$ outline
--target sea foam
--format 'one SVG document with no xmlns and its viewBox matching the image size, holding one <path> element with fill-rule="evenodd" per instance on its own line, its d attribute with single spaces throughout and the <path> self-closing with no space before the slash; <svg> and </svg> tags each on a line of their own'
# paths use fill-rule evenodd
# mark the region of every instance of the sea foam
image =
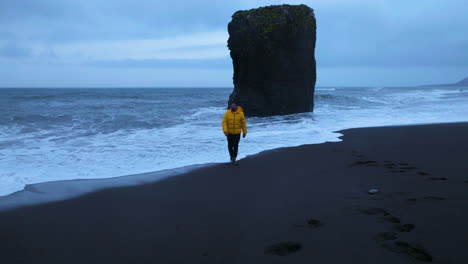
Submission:
<svg viewBox="0 0 468 264">
<path fill-rule="evenodd" d="M 229 160 L 225 137 L 221 130 L 221 119 L 224 113 L 229 89 L 143 89 L 75 90 L 67 91 L 45 90 L 41 91 L 17 89 L 13 91 L 0 90 L 1 110 L 5 115 L 0 118 L 0 195 L 4 196 L 23 189 L 28 184 L 77 179 L 97 179 L 166 170 L 197 164 L 225 162 Z M 316 89 L 315 113 L 305 113 L 285 116 L 259 117 L 248 117 L 249 134 L 240 143 L 239 158 L 275 148 L 340 141 L 337 131 L 350 128 L 468 121 L 468 94 L 449 87 L 442 89 L 402 88 L 336 88 Z"/>
</svg>

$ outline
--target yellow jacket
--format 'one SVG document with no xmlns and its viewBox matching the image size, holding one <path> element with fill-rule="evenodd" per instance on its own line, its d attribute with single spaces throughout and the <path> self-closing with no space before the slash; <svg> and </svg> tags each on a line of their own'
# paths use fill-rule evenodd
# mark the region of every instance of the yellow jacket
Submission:
<svg viewBox="0 0 468 264">
<path fill-rule="evenodd" d="M 240 134 L 242 129 L 243 135 L 247 134 L 246 120 L 243 112 L 241 107 L 238 107 L 238 110 L 235 112 L 228 110 L 224 115 L 222 123 L 222 128 L 224 133 L 235 134 Z"/>
</svg>

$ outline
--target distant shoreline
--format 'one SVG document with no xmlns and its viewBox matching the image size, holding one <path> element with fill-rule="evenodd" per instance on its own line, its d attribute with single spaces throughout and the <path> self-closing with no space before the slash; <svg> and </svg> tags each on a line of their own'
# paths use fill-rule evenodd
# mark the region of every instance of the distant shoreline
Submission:
<svg viewBox="0 0 468 264">
<path fill-rule="evenodd" d="M 234 89 L 234 87 L 203 87 L 198 87 L 0 87 L 0 90 L 15 89 L 39 89 L 37 90 L 46 89 Z M 468 84 L 461 84 L 456 83 L 452 84 L 443 84 L 421 85 L 410 85 L 402 86 L 404 85 L 396 86 L 383 86 L 379 85 L 371 86 L 367 85 L 359 86 L 342 86 L 338 85 L 332 86 L 316 86 L 315 89 L 316 90 L 331 88 L 417 88 L 445 87 L 449 88 L 450 87 L 468 87 Z"/>
<path fill-rule="evenodd" d="M 468 77 L 464 79 L 463 79 L 458 82 L 450 84 L 439 84 L 427 85 L 423 85 L 420 87 L 468 87 Z"/>
</svg>

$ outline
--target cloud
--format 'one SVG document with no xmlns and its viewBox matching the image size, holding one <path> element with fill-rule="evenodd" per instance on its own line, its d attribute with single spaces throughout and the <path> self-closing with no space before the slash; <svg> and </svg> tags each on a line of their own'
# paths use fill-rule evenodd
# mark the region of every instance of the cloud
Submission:
<svg viewBox="0 0 468 264">
<path fill-rule="evenodd" d="M 189 68 L 204 69 L 220 69 L 231 70 L 232 66 L 231 59 L 227 57 L 223 58 L 217 59 L 159 59 L 137 60 L 127 60 L 105 61 L 93 61 L 86 64 L 97 67 L 110 68 L 162 68 L 169 69 L 174 68 L 185 69 Z"/>
<path fill-rule="evenodd" d="M 21 45 L 19 45 L 15 43 L 9 42 L 11 43 L 6 43 L 2 45 L 0 43 L 0 57 L 9 58 L 21 58 L 30 57 L 32 54 L 31 50 Z"/>
<path fill-rule="evenodd" d="M 53 70 L 42 72 L 39 65 L 59 65 L 63 68 L 81 66 L 102 72 L 106 67 L 111 70 L 119 69 L 125 75 L 125 68 L 137 71 L 151 72 L 152 68 L 157 69 L 167 68 L 172 69 L 171 73 L 183 68 L 226 69 L 231 67 L 226 41 L 228 37 L 226 28 L 234 11 L 274 4 L 306 4 L 314 8 L 317 19 L 317 47 L 316 54 L 318 67 L 333 70 L 340 68 L 352 73 L 352 68 L 368 69 L 374 67 L 382 68 L 419 67 L 447 68 L 468 66 L 468 36 L 465 32 L 468 24 L 465 8 L 468 0 L 453 0 L 442 2 L 438 0 L 415 0 L 411 1 L 393 0 L 241 0 L 228 1 L 208 0 L 172 0 L 168 1 L 152 0 L 102 0 L 98 1 L 84 0 L 1 0 L 0 5 L 0 57 L 9 61 L 5 65 L 28 66 L 28 74 L 37 66 L 37 74 L 52 74 Z M 378 71 L 379 76 L 384 72 Z"/>
<path fill-rule="evenodd" d="M 90 60 L 114 60 L 131 59 L 135 60 L 156 59 L 206 59 L 221 58 L 228 55 L 226 45 L 228 37 L 226 31 L 215 31 L 211 32 L 197 33 L 186 35 L 154 39 L 138 39 L 109 41 L 87 42 L 78 42 L 74 43 L 53 45 L 52 49 L 59 58 L 67 58 L 72 60 L 78 57 Z"/>
<path fill-rule="evenodd" d="M 367 66 L 381 67 L 444 66 L 468 66 L 468 55 L 464 51 L 468 45 L 468 35 L 462 33 L 468 25 L 468 18 L 463 10 L 466 0 L 458 0 L 446 1 L 442 5 L 440 1 L 428 0 L 426 1 L 366 1 L 350 1 L 346 3 L 338 1 L 330 4 L 325 1 L 316 1 L 315 8 L 318 23 L 317 54 L 318 64 L 329 67 L 352 66 L 358 67 Z"/>
<path fill-rule="evenodd" d="M 1 0 L 0 5 L 0 17 L 1 27 L 18 39 L 31 41 L 32 40 L 48 43 L 73 42 L 86 40 L 93 41 L 139 39 L 158 38 L 190 33 L 219 30 L 225 30 L 232 14 L 237 9 L 235 1 L 225 1 L 201 0 L 195 1 L 177 0 L 165 1 L 143 0 L 136 1 L 124 0 L 102 0 L 98 1 L 80 0 L 69 0 L 65 1 L 55 0 Z"/>
<path fill-rule="evenodd" d="M 317 60 L 323 66 L 369 66 L 384 67 L 426 65 L 439 65 L 443 66 L 468 65 L 465 49 L 468 44 L 468 35 L 463 33 L 468 25 L 468 18 L 463 10 L 467 0 L 453 0 L 442 3 L 438 0 L 393 1 L 381 0 L 317 0 L 313 1 L 291 0 L 247 0 L 229 1 L 201 0 L 197 1 L 173 0 L 165 2 L 150 0 L 133 1 L 127 0 L 108 0 L 94 1 L 72 0 L 65 1 L 53 0 L 2 0 L 0 4 L 0 20 L 3 26 L 0 30 L 0 43 L 19 43 L 18 47 L 31 50 L 29 55 L 46 58 L 45 54 L 54 54 L 59 58 L 73 62 L 77 60 L 129 60 L 209 59 L 220 58 L 229 54 L 224 42 L 228 39 L 226 28 L 232 14 L 237 10 L 282 3 L 295 4 L 305 3 L 314 8 L 318 23 L 317 46 Z"/>
<path fill-rule="evenodd" d="M 39 62 L 33 63 L 23 63 L 7 61 L 0 59 L 0 87 L 24 87 L 28 88 L 41 87 L 54 87 L 58 88 L 77 87 L 87 87 L 91 88 L 100 87 L 104 88 L 117 87 L 127 87 L 131 88 L 136 87 L 232 87 L 232 69 L 226 69 L 179 68 L 125 67 L 98 67 L 86 65 L 62 65 L 44 64 Z"/>
<path fill-rule="evenodd" d="M 28 47 L 24 46 L 14 45 L 10 43 L 2 46 L 0 41 L 0 56 L 6 57 L 21 56 L 47 59 L 47 58 L 64 63 L 68 61 L 73 63 L 87 61 L 143 60 L 198 59 L 215 59 L 229 57 L 227 46 L 228 35 L 226 31 L 212 31 L 161 38 L 151 39 L 144 39 L 93 41 L 87 41 L 67 43 L 48 44 L 44 43 L 28 43 Z"/>
</svg>

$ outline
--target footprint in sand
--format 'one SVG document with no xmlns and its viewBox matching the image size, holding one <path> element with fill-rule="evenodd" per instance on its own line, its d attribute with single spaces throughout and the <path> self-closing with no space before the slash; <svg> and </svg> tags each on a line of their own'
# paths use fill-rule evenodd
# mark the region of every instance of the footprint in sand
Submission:
<svg viewBox="0 0 468 264">
<path fill-rule="evenodd" d="M 423 197 L 423 199 L 428 200 L 436 200 L 440 201 L 445 200 L 447 199 L 443 197 L 433 196 L 427 196 Z"/>
<path fill-rule="evenodd" d="M 412 166 L 408 166 L 406 167 L 401 167 L 401 169 L 406 170 L 413 170 L 418 168 Z"/>
<path fill-rule="evenodd" d="M 305 228 L 309 228 L 313 229 L 318 228 L 324 225 L 325 224 L 321 221 L 316 219 L 308 219 L 305 225 L 292 225 L 295 227 Z"/>
<path fill-rule="evenodd" d="M 417 170 L 417 168 L 413 166 L 411 166 L 407 163 L 398 163 L 399 167 L 400 168 L 396 168 L 398 169 L 391 172 L 406 172 L 406 170 Z M 392 169 L 397 165 L 390 161 L 388 161 L 388 163 L 384 165 L 386 167 L 390 169 Z M 428 173 L 422 172 L 417 172 L 421 175 L 428 175 Z M 386 160 L 385 162 L 387 162 Z"/>
<path fill-rule="evenodd" d="M 367 215 L 382 216 L 384 217 L 379 218 L 377 218 L 381 220 L 381 222 L 389 222 L 394 224 L 402 222 L 400 220 L 400 219 L 392 215 L 387 211 L 385 209 L 379 208 L 371 208 L 363 210 L 361 212 Z"/>
<path fill-rule="evenodd" d="M 397 239 L 397 236 L 395 232 L 382 232 L 377 235 L 377 239 L 383 241 L 393 240 Z"/>
<path fill-rule="evenodd" d="M 345 198 L 343 199 L 350 200 L 358 200 L 362 198 L 358 196 L 346 196 L 342 198 Z"/>
<path fill-rule="evenodd" d="M 375 165 L 378 163 L 375 161 L 371 160 L 368 160 L 364 161 L 357 161 L 352 164 L 356 165 Z"/>
<path fill-rule="evenodd" d="M 437 196 L 426 196 L 422 198 L 417 199 L 419 198 L 408 198 L 407 201 L 414 202 L 415 202 L 422 199 L 423 200 L 434 200 L 439 201 L 446 200 L 446 198 Z"/>
<path fill-rule="evenodd" d="M 399 170 L 397 169 L 398 170 L 393 170 L 390 172 L 395 173 L 404 173 L 407 171 L 403 170 Z"/>
<path fill-rule="evenodd" d="M 296 252 L 302 249 L 302 244 L 296 242 L 288 241 L 287 242 L 283 242 L 269 246 L 265 249 L 265 254 L 270 255 L 282 256 L 286 256 Z"/>
<path fill-rule="evenodd" d="M 384 209 L 380 208 L 369 208 L 367 209 L 361 210 L 361 212 L 367 215 L 376 215 L 389 216 L 390 214 L 389 212 Z"/>
<path fill-rule="evenodd" d="M 449 180 L 445 177 L 430 177 L 432 178 L 428 178 L 428 180 L 438 181 L 442 181 Z"/>
<path fill-rule="evenodd" d="M 395 217 L 390 215 L 390 216 L 385 217 L 384 220 L 391 223 L 399 223 L 401 222 L 399 218 Z"/>
<path fill-rule="evenodd" d="M 415 259 L 425 262 L 432 262 L 433 258 L 432 257 L 422 246 L 418 245 L 413 245 L 403 241 L 396 241 L 392 244 L 383 244 L 382 246 L 387 249 L 395 253 L 404 254 L 409 256 Z"/>
<path fill-rule="evenodd" d="M 391 244 L 387 243 L 382 244 L 382 248 L 383 247 L 393 252 L 401 254 L 405 254 L 415 259 L 426 262 L 432 262 L 432 257 L 422 246 L 410 244 L 406 242 L 402 241 L 396 241 Z M 387 211 L 381 208 L 369 208 L 360 211 L 363 213 L 369 215 L 383 216 L 386 221 L 393 223 L 400 223 L 400 219 L 393 216 Z M 382 241 L 388 241 L 397 239 L 397 233 L 393 232 L 382 232 L 377 234 L 376 239 Z M 395 224 L 394 226 L 398 232 L 410 232 L 415 228 L 415 224 Z"/>
<path fill-rule="evenodd" d="M 395 229 L 400 232 L 410 232 L 414 229 L 415 229 L 416 226 L 413 224 L 405 224 L 401 225 L 397 224 L 396 226 L 395 224 Z"/>
<path fill-rule="evenodd" d="M 384 209 L 380 208 L 367 208 L 369 209 L 361 210 L 361 212 L 367 215 L 382 216 L 384 217 L 376 219 L 383 219 L 383 221 L 389 222 L 394 224 L 396 223 L 400 223 L 400 219 L 391 215 L 389 212 Z M 393 240 L 397 238 L 397 236 L 395 232 L 382 232 L 377 234 L 377 240 L 385 241 L 388 240 Z"/>
<path fill-rule="evenodd" d="M 307 223 L 310 228 L 316 228 L 320 227 L 324 225 L 324 223 L 319 220 L 315 219 L 311 219 L 307 220 Z"/>
</svg>

